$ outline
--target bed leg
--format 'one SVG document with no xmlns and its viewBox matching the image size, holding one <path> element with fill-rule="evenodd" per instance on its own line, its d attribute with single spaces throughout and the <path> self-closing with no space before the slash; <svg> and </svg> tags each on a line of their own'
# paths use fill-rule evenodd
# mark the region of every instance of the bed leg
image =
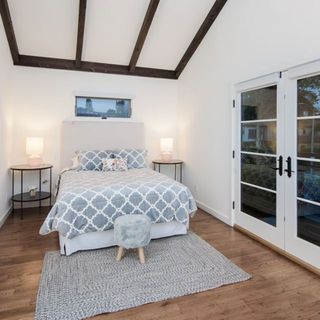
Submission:
<svg viewBox="0 0 320 320">
<path fill-rule="evenodd" d="M 117 261 L 121 261 L 122 257 L 123 257 L 124 249 L 123 247 L 119 246 L 117 255 L 116 260 Z"/>
<path fill-rule="evenodd" d="M 63 246 L 60 250 L 60 254 L 63 256 L 67 255 L 66 254 L 66 247 L 64 244 Z"/>
</svg>

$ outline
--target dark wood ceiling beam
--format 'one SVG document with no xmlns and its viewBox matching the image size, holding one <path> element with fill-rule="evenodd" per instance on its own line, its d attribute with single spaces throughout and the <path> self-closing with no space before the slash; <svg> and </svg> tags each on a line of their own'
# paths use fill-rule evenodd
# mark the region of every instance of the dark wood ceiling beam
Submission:
<svg viewBox="0 0 320 320">
<path fill-rule="evenodd" d="M 134 71 L 130 73 L 129 66 L 112 64 L 83 61 L 82 61 L 80 66 L 77 66 L 75 60 L 62 59 L 43 57 L 32 56 L 24 55 L 20 55 L 20 60 L 17 65 L 28 67 L 48 68 L 53 69 L 69 70 L 102 73 L 124 75 L 147 77 L 170 79 L 176 79 L 176 75 L 174 70 L 157 69 L 153 68 L 136 67 Z"/>
<path fill-rule="evenodd" d="M 14 64 L 17 64 L 19 61 L 19 52 L 13 27 L 7 0 L 0 0 L 0 12 L 2 19 L 6 35 L 11 53 Z"/>
<path fill-rule="evenodd" d="M 199 46 L 205 36 L 216 19 L 223 8 L 227 1 L 228 0 L 216 0 L 214 4 L 208 14 L 195 36 L 180 61 L 175 70 L 177 78 L 179 78 L 179 77 L 189 61 Z"/>
<path fill-rule="evenodd" d="M 129 68 L 130 72 L 134 72 L 138 60 L 143 46 L 149 30 L 155 14 L 160 1 L 161 0 L 150 0 L 150 1 L 144 20 L 141 28 L 139 34 L 135 47 L 133 51 L 129 65 Z"/>
<path fill-rule="evenodd" d="M 81 64 L 83 47 L 84 35 L 85 26 L 86 10 L 87 4 L 87 0 L 79 0 L 79 9 L 78 28 L 77 42 L 76 53 L 76 65 L 79 67 Z"/>
</svg>

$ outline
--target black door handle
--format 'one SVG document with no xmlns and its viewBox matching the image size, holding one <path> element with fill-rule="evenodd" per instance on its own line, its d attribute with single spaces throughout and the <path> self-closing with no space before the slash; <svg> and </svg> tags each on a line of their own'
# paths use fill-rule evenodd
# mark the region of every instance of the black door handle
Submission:
<svg viewBox="0 0 320 320">
<path fill-rule="evenodd" d="M 281 156 L 280 155 L 278 160 L 277 160 L 279 163 L 279 167 L 273 168 L 274 167 L 270 168 L 277 171 L 279 171 L 279 175 L 282 176 L 283 172 L 283 157 Z"/>
<path fill-rule="evenodd" d="M 294 171 L 292 171 L 292 165 L 291 160 L 292 160 L 290 156 L 289 156 L 286 161 L 287 163 L 287 169 L 283 170 L 286 172 L 287 172 L 287 176 L 290 178 L 292 175 L 293 172 L 294 174 Z"/>
</svg>

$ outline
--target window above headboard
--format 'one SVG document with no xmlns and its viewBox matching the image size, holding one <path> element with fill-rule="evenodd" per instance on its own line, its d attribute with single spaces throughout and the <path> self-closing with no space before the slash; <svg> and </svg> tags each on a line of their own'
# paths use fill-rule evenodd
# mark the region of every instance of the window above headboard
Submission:
<svg viewBox="0 0 320 320">
<path fill-rule="evenodd" d="M 110 118 L 130 118 L 132 113 L 131 104 L 131 99 L 117 98 L 90 97 L 90 96 L 75 96 L 75 117 L 92 117 L 105 119 Z"/>
</svg>

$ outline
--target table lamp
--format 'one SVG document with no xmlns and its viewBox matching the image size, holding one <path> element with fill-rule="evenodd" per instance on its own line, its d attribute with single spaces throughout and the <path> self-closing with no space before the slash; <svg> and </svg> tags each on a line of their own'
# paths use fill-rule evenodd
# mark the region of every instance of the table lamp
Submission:
<svg viewBox="0 0 320 320">
<path fill-rule="evenodd" d="M 160 141 L 160 146 L 161 156 L 162 160 L 167 161 L 168 161 L 172 160 L 173 146 L 173 139 L 171 138 L 161 138 Z"/>
<path fill-rule="evenodd" d="M 28 164 L 31 166 L 38 166 L 42 164 L 43 144 L 43 138 L 39 137 L 28 137 L 26 140 L 26 153 L 28 156 Z"/>
</svg>

